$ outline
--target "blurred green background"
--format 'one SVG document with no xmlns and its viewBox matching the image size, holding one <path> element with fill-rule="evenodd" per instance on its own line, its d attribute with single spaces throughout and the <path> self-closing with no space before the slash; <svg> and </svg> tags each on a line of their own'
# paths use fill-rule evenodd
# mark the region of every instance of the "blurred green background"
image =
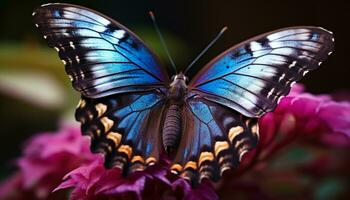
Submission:
<svg viewBox="0 0 350 200">
<path fill-rule="evenodd" d="M 222 51 L 239 42 L 261 33 L 288 26 L 303 25 L 321 26 L 335 33 L 336 49 L 334 53 L 320 68 L 303 79 L 303 83 L 307 86 L 308 90 L 317 93 L 328 93 L 350 89 L 348 58 L 349 35 L 348 26 L 350 17 L 348 0 L 322 1 L 307 0 L 301 1 L 292 0 L 284 1 L 206 1 L 200 0 L 178 1 L 132 0 L 125 1 L 117 0 L 106 0 L 84 1 L 63 1 L 85 6 L 101 12 L 115 19 L 132 30 L 143 39 L 156 51 L 165 66 L 169 65 L 147 13 L 150 9 L 154 11 L 168 46 L 178 67 L 183 69 L 201 51 L 224 25 L 230 28 L 219 41 L 196 65 L 190 72 L 190 77 L 207 62 Z M 24 140 L 33 134 L 42 131 L 54 130 L 64 121 L 73 123 L 74 108 L 77 103 L 79 96 L 71 87 L 70 82 L 65 74 L 63 66 L 54 50 L 48 48 L 44 40 L 40 37 L 32 23 L 31 14 L 34 8 L 50 1 L 26 1 L 0 0 L 0 7 L 0 97 L 0 131 L 0 161 L 0 178 L 6 176 L 12 169 L 11 161 L 20 154 L 20 150 Z"/>
</svg>

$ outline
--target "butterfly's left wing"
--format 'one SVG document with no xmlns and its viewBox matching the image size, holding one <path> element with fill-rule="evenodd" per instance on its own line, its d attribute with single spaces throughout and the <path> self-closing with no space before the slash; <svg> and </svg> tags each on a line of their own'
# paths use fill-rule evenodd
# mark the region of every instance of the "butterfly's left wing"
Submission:
<svg viewBox="0 0 350 200">
<path fill-rule="evenodd" d="M 189 85 L 190 91 L 212 102 L 214 102 L 235 110 L 249 117 L 259 117 L 275 108 L 280 97 L 288 94 L 292 83 L 299 80 L 308 72 L 317 68 L 327 57 L 332 51 L 334 46 L 332 33 L 322 28 L 314 27 L 291 27 L 263 34 L 241 43 L 229 49 L 217 57 L 203 68 L 194 78 Z"/>
</svg>

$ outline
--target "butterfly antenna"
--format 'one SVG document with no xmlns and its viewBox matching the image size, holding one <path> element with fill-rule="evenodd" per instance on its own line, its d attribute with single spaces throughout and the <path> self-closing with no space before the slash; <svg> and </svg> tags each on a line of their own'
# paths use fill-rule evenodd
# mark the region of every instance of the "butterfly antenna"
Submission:
<svg viewBox="0 0 350 200">
<path fill-rule="evenodd" d="M 203 49 L 201 53 L 190 63 L 186 69 L 185 68 L 184 74 L 186 74 L 189 69 L 201 58 L 214 43 L 220 38 L 227 29 L 227 26 L 226 26 L 221 29 L 221 30 L 213 40 L 207 45 L 205 49 Z"/>
<path fill-rule="evenodd" d="M 149 11 L 149 14 L 153 23 L 154 27 L 155 28 L 157 33 L 159 37 L 163 47 L 171 64 L 172 68 L 176 71 L 174 72 L 177 73 L 177 69 L 175 64 L 173 60 L 167 47 L 162 34 L 160 31 L 160 30 L 156 21 L 154 13 L 151 11 Z"/>
</svg>

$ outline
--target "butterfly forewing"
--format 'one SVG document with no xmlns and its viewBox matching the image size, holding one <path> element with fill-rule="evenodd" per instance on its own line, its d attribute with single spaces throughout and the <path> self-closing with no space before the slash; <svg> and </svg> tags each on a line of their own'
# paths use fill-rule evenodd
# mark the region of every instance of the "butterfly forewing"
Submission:
<svg viewBox="0 0 350 200">
<path fill-rule="evenodd" d="M 66 71 L 73 83 L 73 87 L 87 97 L 97 98 L 120 93 L 140 91 L 151 88 L 162 87 L 168 82 L 168 77 L 155 56 L 138 37 L 125 27 L 110 18 L 89 9 L 78 6 L 67 4 L 46 4 L 35 10 L 33 14 L 35 23 L 38 28 L 51 47 L 55 48 L 66 67 Z"/>
<path fill-rule="evenodd" d="M 204 67 L 195 77 L 191 82 L 189 87 L 192 91 L 209 100 L 223 105 L 235 110 L 249 117 L 259 117 L 275 108 L 280 97 L 288 94 L 293 83 L 299 80 L 308 72 L 317 68 L 327 57 L 332 51 L 334 46 L 332 33 L 321 28 L 313 27 L 291 27 L 260 35 L 237 45 L 229 49 L 220 55 Z"/>
</svg>

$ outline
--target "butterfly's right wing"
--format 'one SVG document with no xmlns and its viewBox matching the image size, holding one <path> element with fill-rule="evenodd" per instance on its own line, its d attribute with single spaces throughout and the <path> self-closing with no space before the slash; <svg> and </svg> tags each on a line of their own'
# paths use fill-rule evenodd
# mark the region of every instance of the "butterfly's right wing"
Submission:
<svg viewBox="0 0 350 200">
<path fill-rule="evenodd" d="M 150 49 L 133 33 L 125 27 L 114 20 L 102 14 L 87 8 L 75 5 L 58 3 L 43 5 L 34 11 L 33 15 L 34 21 L 40 32 L 51 48 L 55 48 L 66 67 L 66 71 L 72 82 L 74 88 L 86 97 L 95 98 L 106 97 L 104 96 L 129 92 L 138 92 L 162 87 L 164 88 L 168 83 L 168 76 Z"/>
<path fill-rule="evenodd" d="M 76 111 L 76 119 L 81 122 L 82 133 L 91 137 L 91 148 L 93 152 L 100 152 L 104 154 L 106 167 L 118 167 L 130 171 L 141 170 L 146 166 L 154 163 L 159 159 L 160 149 L 159 127 L 164 105 L 166 88 L 168 84 L 168 76 L 148 47 L 133 33 L 125 27 L 107 16 L 87 8 L 75 5 L 58 3 L 43 5 L 34 11 L 33 15 L 34 21 L 40 32 L 49 45 L 57 50 L 66 68 L 67 73 L 71 80 L 74 88 L 82 94 L 82 99 Z"/>
</svg>

